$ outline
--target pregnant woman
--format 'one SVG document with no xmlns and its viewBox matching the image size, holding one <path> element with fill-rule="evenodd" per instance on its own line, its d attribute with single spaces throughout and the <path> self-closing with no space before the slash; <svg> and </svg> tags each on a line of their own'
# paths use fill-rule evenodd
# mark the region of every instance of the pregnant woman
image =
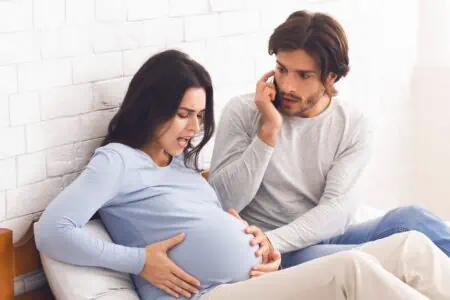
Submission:
<svg viewBox="0 0 450 300">
<path fill-rule="evenodd" d="M 239 218 L 224 211 L 214 191 L 200 174 L 198 166 L 198 155 L 214 133 L 213 92 L 210 76 L 203 67 L 179 51 L 169 50 L 153 56 L 142 66 L 132 80 L 122 105 L 110 124 L 102 146 L 96 150 L 87 167 L 77 179 L 51 202 L 36 225 L 36 242 L 40 251 L 53 258 L 71 264 L 102 267 L 130 273 L 141 299 L 148 300 L 182 297 L 206 300 L 237 299 L 392 299 L 447 299 L 450 295 L 444 283 L 450 276 L 450 260 L 423 235 L 413 232 L 401 234 L 370 243 L 358 249 L 333 255 L 277 272 L 280 261 L 278 252 L 264 244 L 258 245 L 259 230 L 242 222 Z M 102 241 L 86 232 L 82 227 L 98 212 L 114 243 Z"/>
</svg>

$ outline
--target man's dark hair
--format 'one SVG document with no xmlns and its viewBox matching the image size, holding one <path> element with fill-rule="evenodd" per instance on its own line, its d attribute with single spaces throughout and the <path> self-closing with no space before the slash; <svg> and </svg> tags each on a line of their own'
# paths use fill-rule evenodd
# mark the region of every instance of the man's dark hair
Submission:
<svg viewBox="0 0 450 300">
<path fill-rule="evenodd" d="M 348 42 L 346 35 L 341 25 L 334 19 L 326 14 L 318 13 L 313 13 L 306 11 L 298 11 L 291 14 L 286 21 L 276 28 L 270 38 L 268 50 L 270 55 L 279 53 L 277 51 L 287 51 L 301 49 L 305 51 L 313 57 L 319 69 L 322 83 L 325 84 L 327 78 L 330 73 L 334 73 L 336 77 L 335 83 L 342 77 L 346 76 L 349 71 Z M 336 93 L 333 87 L 332 94 Z"/>
</svg>

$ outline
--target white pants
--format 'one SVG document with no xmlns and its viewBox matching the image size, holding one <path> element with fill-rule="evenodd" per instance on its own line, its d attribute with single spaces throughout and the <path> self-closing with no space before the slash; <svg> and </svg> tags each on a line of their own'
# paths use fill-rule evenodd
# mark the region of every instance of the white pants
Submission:
<svg viewBox="0 0 450 300">
<path fill-rule="evenodd" d="M 311 261 L 301 265 L 237 283 L 221 285 L 202 296 L 200 300 L 250 300 L 310 300 L 347 299 L 376 300 L 385 299 L 394 300 L 398 299 L 411 300 L 421 299 L 444 300 L 450 300 L 450 259 L 423 234 L 412 231 L 394 235 L 386 238 L 365 244 L 353 250 L 338 253 Z"/>
</svg>

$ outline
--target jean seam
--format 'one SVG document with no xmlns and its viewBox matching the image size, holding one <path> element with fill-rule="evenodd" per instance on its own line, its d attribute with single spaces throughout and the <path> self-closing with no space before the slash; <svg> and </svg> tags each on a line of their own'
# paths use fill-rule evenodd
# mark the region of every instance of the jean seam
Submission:
<svg viewBox="0 0 450 300">
<path fill-rule="evenodd" d="M 405 227 L 397 226 L 398 227 L 390 228 L 380 233 L 375 236 L 373 240 L 377 240 L 380 239 L 385 238 L 391 235 L 403 232 L 411 231 L 411 229 Z"/>
</svg>

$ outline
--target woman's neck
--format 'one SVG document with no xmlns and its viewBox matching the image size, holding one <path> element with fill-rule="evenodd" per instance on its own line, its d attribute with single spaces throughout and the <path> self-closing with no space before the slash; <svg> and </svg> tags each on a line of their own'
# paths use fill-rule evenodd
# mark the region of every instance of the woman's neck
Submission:
<svg viewBox="0 0 450 300">
<path fill-rule="evenodd" d="M 161 147 L 158 145 L 154 143 L 152 143 L 152 144 L 144 146 L 141 150 L 151 157 L 151 158 L 158 166 L 163 167 L 169 165 L 172 159 L 172 156 L 168 153 Z"/>
</svg>

